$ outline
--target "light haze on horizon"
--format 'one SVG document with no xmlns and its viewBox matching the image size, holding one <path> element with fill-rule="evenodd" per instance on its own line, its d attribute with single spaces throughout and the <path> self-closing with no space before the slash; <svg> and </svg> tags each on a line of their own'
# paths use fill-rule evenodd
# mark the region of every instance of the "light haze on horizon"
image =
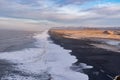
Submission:
<svg viewBox="0 0 120 80">
<path fill-rule="evenodd" d="M 36 30 L 42 28 L 56 27 L 63 26 L 79 26 L 98 27 L 119 27 L 120 23 L 120 1 L 118 0 L 0 0 L 0 29 L 27 29 Z"/>
</svg>

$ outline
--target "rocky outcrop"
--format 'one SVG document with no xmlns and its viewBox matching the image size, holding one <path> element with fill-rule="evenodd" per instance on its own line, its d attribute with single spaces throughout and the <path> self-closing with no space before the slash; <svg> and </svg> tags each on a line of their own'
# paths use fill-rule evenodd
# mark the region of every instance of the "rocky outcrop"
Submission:
<svg viewBox="0 0 120 80">
<path fill-rule="evenodd" d="M 115 33 L 112 31 L 107 31 L 107 30 L 102 33 L 104 34 L 113 35 Z"/>
<path fill-rule="evenodd" d="M 114 80 L 120 80 L 120 76 L 116 76 Z"/>
</svg>

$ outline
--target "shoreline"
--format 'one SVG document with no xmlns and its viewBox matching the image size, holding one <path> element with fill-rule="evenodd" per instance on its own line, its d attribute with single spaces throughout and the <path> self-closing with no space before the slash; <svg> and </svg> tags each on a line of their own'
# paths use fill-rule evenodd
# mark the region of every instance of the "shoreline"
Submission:
<svg viewBox="0 0 120 80">
<path fill-rule="evenodd" d="M 16 64 L 14 65 L 11 64 L 6 67 L 10 68 L 7 70 L 6 69 L 2 71 L 10 71 L 10 73 L 2 74 L 4 75 L 0 77 L 2 79 L 15 79 L 22 80 L 20 79 L 26 80 L 24 79 L 32 80 L 36 80 L 43 79 L 48 80 L 53 79 L 58 80 L 56 79 L 63 80 L 84 80 L 88 80 L 88 76 L 85 74 L 74 71 L 70 69 L 73 63 L 75 63 L 77 61 L 76 57 L 68 53 L 72 51 L 70 50 L 66 50 L 62 47 L 53 43 L 54 42 L 49 39 L 49 36 L 46 31 L 41 34 L 35 35 L 34 38 L 38 41 L 34 44 L 39 47 L 37 48 L 33 48 L 20 51 L 12 52 L 6 52 L 1 54 L 0 57 L 3 61 L 3 59 L 10 62 Z M 90 66 L 85 65 L 83 65 L 87 67 L 86 68 Z M 2 63 L 1 66 L 3 66 Z M 12 67 L 8 67 L 10 66 L 12 66 Z M 6 64 L 8 64 L 7 62 Z"/>
<path fill-rule="evenodd" d="M 96 43 L 100 43 L 98 44 L 102 43 L 98 41 L 94 41 L 86 39 L 82 40 L 80 39 L 66 38 L 61 36 L 57 36 L 57 35 L 52 33 L 52 35 L 50 31 L 49 32 L 49 33 L 53 42 L 63 47 L 63 48 L 72 50 L 73 51 L 69 54 L 71 54 L 77 57 L 78 61 L 78 62 L 74 64 L 85 63 L 94 67 L 93 69 L 85 70 L 84 71 L 90 78 L 90 80 L 113 80 L 115 76 L 119 75 L 120 74 L 119 67 L 120 69 L 119 61 L 120 63 L 119 56 L 120 56 L 119 52 L 110 51 L 102 48 L 96 47 L 90 44 Z"/>
</svg>

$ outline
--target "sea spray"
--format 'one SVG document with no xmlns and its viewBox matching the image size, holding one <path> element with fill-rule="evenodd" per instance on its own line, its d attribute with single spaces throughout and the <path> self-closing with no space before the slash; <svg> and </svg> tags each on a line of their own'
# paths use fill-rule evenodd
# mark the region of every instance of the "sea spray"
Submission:
<svg viewBox="0 0 120 80">
<path fill-rule="evenodd" d="M 35 35 L 34 37 L 36 40 L 35 44 L 37 47 L 38 48 L 33 48 L 25 49 L 21 51 L 12 52 L 8 52 L 0 53 L 0 59 L 8 60 L 9 61 L 13 63 L 16 63 L 16 65 L 14 65 L 15 71 L 23 72 L 24 74 L 28 74 L 28 76 L 17 74 L 15 74 L 11 72 L 11 74 L 7 75 L 2 78 L 4 80 L 4 79 L 15 80 L 49 80 L 47 79 L 56 80 L 88 80 L 88 76 L 85 74 L 78 72 L 74 71 L 69 67 L 73 66 L 71 65 L 77 61 L 76 57 L 69 54 L 70 51 L 71 53 L 71 50 L 66 50 L 61 47 L 60 46 L 53 43 L 51 42 L 53 41 L 48 40 L 49 36 L 47 33 L 47 31 L 44 31 L 43 33 Z"/>
</svg>

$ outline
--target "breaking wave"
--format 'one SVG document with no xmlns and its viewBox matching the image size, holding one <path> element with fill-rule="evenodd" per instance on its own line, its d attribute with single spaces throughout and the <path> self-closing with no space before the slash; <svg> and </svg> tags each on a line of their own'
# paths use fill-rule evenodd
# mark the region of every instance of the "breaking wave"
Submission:
<svg viewBox="0 0 120 80">
<path fill-rule="evenodd" d="M 0 53 L 0 59 L 9 61 L 10 62 L 15 64 L 16 65 L 12 65 L 13 69 L 10 73 L 3 76 L 1 80 L 7 80 L 5 79 L 12 80 L 88 80 L 88 76 L 86 74 L 75 71 L 69 68 L 71 67 L 73 63 L 77 62 L 77 61 L 76 57 L 69 54 L 70 51 L 71 53 L 71 50 L 66 50 L 61 47 L 60 46 L 53 43 L 51 42 L 53 41 L 48 40 L 49 36 L 47 33 L 47 31 L 44 31 L 44 32 L 40 34 L 36 34 L 34 37 L 37 41 L 36 40 L 35 44 L 37 47 L 38 48 L 33 48 L 25 49 L 20 51 L 8 52 Z M 86 67 L 88 66 L 84 64 L 83 66 Z"/>
</svg>

